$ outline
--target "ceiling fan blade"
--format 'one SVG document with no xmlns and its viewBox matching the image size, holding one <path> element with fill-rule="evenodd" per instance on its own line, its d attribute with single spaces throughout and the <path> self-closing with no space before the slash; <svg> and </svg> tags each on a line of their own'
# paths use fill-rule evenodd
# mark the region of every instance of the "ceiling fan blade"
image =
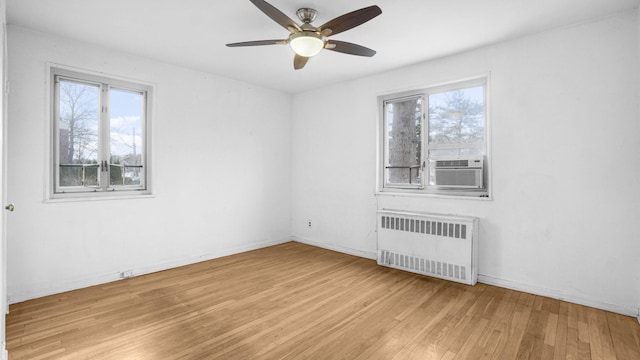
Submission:
<svg viewBox="0 0 640 360">
<path fill-rule="evenodd" d="M 264 13 L 276 22 L 291 32 L 302 31 L 299 25 L 279 10 L 270 4 L 263 0 L 249 0 Z"/>
<path fill-rule="evenodd" d="M 331 40 L 326 46 L 325 49 L 352 55 L 372 57 L 376 54 L 376 51 L 366 47 L 360 45 L 342 41 Z"/>
<path fill-rule="evenodd" d="M 272 45 L 282 45 L 287 44 L 287 40 L 261 40 L 259 41 L 252 41 L 233 43 L 226 44 L 226 46 L 231 47 L 253 46 Z"/>
<path fill-rule="evenodd" d="M 305 66 L 309 59 L 309 57 L 307 57 L 301 56 L 296 54 L 294 58 L 294 69 L 297 70 L 301 69 Z"/>
<path fill-rule="evenodd" d="M 377 6 L 374 5 L 369 7 L 363 8 L 340 16 L 318 27 L 318 30 L 327 32 L 326 36 L 331 36 L 358 26 L 368 21 L 381 14 L 382 10 Z M 332 30 L 329 33 L 328 29 Z"/>
</svg>

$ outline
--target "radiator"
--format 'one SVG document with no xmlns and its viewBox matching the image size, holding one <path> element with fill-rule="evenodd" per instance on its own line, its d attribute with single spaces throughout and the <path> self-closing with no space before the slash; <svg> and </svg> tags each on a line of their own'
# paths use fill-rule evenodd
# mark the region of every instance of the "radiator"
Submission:
<svg viewBox="0 0 640 360">
<path fill-rule="evenodd" d="M 377 254 L 377 261 L 380 265 L 472 285 L 477 282 L 477 264 L 478 218 L 465 216 L 406 212 L 386 209 L 378 211 L 377 232 L 378 247 Z"/>
</svg>

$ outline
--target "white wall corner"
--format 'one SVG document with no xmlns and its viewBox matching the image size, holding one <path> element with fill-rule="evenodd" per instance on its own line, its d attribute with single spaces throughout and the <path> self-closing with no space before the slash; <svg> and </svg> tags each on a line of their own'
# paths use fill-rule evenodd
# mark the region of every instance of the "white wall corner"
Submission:
<svg viewBox="0 0 640 360">
<path fill-rule="evenodd" d="M 9 359 L 8 352 L 6 349 L 6 344 L 3 343 L 1 356 L 0 357 L 1 360 L 7 360 Z"/>
</svg>

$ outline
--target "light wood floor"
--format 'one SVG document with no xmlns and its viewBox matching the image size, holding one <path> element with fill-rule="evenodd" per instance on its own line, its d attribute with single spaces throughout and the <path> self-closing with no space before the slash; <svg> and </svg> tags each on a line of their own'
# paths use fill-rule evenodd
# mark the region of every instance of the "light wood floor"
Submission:
<svg viewBox="0 0 640 360">
<path fill-rule="evenodd" d="M 640 324 L 633 318 L 538 296 L 481 284 L 472 287 L 377 266 L 376 262 L 296 243 L 276 246 L 157 273 L 11 305 L 7 321 L 7 346 L 11 360 L 66 359 L 311 359 L 640 359 Z"/>
</svg>

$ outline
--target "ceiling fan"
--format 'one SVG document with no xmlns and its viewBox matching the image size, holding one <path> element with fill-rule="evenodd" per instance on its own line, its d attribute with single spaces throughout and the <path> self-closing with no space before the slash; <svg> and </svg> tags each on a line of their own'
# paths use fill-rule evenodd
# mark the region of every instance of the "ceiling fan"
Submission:
<svg viewBox="0 0 640 360">
<path fill-rule="evenodd" d="M 328 40 L 329 37 L 361 25 L 382 13 L 381 9 L 374 5 L 351 12 L 338 17 L 318 27 L 311 25 L 317 15 L 317 11 L 309 8 L 300 8 L 296 14 L 303 24 L 299 25 L 275 7 L 263 0 L 249 0 L 259 9 L 272 19 L 290 32 L 289 38 L 279 40 L 265 40 L 242 42 L 226 44 L 226 46 L 231 47 L 270 45 L 284 45 L 289 44 L 295 53 L 294 66 L 296 70 L 304 68 L 310 57 L 317 55 L 321 50 L 325 49 L 347 54 L 370 57 L 376 54 L 376 51 L 357 44 L 335 40 Z"/>
</svg>

